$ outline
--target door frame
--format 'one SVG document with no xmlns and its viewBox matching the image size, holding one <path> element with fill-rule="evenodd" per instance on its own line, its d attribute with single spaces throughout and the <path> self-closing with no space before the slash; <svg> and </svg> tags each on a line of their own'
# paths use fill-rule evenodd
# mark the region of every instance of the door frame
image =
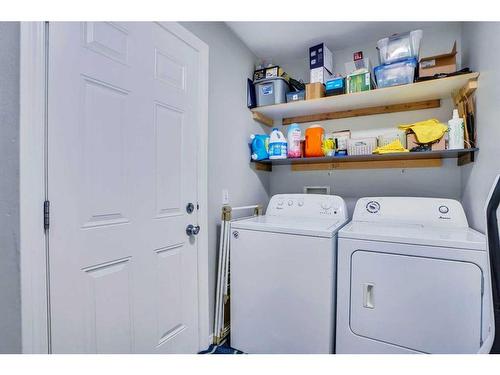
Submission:
<svg viewBox="0 0 500 375">
<path fill-rule="evenodd" d="M 20 261 L 21 283 L 22 345 L 22 353 L 51 353 L 50 330 L 49 237 L 44 231 L 43 202 L 48 199 L 47 162 L 47 146 L 48 22 L 20 22 L 20 216 Z M 198 320 L 199 350 L 206 349 L 210 344 L 209 319 L 208 252 L 208 182 L 207 178 L 208 98 L 209 46 L 177 22 L 160 22 L 159 24 L 199 52 L 200 59 L 199 70 L 199 95 L 200 113 L 198 125 L 197 169 L 198 183 L 197 194 L 199 207 L 198 216 L 198 225 L 202 227 L 197 240 L 198 300 Z"/>
</svg>

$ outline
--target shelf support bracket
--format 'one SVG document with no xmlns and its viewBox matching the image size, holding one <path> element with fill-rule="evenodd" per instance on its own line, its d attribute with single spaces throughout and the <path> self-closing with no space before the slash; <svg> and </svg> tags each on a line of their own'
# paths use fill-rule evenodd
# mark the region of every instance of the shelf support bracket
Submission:
<svg viewBox="0 0 500 375">
<path fill-rule="evenodd" d="M 255 169 L 259 171 L 264 171 L 271 172 L 272 170 L 272 164 L 265 163 L 255 162 Z"/>
<path fill-rule="evenodd" d="M 274 125 L 274 121 L 273 119 L 266 116 L 259 112 L 252 112 L 252 116 L 254 120 L 260 123 L 269 127 L 271 127 Z"/>
</svg>

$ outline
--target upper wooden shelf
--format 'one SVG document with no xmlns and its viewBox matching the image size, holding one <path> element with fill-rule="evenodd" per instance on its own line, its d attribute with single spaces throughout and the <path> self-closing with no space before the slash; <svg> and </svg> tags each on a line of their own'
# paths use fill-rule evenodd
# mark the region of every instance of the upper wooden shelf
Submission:
<svg viewBox="0 0 500 375">
<path fill-rule="evenodd" d="M 433 108 L 439 107 L 441 99 L 452 98 L 452 94 L 467 85 L 469 81 L 477 79 L 480 74 L 475 72 L 445 78 L 437 79 L 410 84 L 348 94 L 267 106 L 259 107 L 252 109 L 254 119 L 269 126 L 281 122 L 286 125 L 296 122 L 298 123 L 359 116 Z"/>
</svg>

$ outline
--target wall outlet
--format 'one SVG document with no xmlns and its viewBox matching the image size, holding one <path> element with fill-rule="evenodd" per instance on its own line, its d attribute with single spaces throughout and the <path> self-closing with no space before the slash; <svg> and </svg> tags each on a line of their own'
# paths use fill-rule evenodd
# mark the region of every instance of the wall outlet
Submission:
<svg viewBox="0 0 500 375">
<path fill-rule="evenodd" d="M 229 191 L 227 189 L 223 189 L 222 192 L 222 204 L 225 205 L 229 204 Z"/>
</svg>

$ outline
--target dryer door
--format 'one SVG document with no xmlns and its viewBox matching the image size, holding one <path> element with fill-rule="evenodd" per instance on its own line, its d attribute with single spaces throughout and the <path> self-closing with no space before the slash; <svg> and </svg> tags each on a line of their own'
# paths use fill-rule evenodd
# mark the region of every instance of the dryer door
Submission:
<svg viewBox="0 0 500 375">
<path fill-rule="evenodd" d="M 352 274 L 351 283 L 350 323 L 351 329 L 357 335 L 426 353 L 473 353 L 479 349 L 481 337 L 481 315 L 482 271 L 477 265 L 467 262 L 363 251 L 359 250 L 352 254 L 351 263 Z"/>
</svg>

